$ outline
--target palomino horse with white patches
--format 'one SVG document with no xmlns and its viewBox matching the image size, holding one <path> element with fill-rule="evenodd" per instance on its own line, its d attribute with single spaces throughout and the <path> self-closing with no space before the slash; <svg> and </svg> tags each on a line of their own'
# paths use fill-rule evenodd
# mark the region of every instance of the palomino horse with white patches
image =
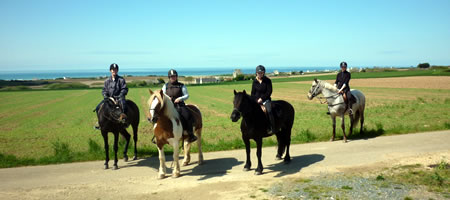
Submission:
<svg viewBox="0 0 450 200">
<path fill-rule="evenodd" d="M 341 117 L 341 126 L 343 131 L 344 141 L 345 142 L 347 141 L 347 137 L 345 133 L 345 127 L 344 116 L 349 115 L 348 108 L 346 111 L 346 106 L 342 95 L 338 94 L 338 90 L 336 87 L 325 81 L 314 79 L 312 86 L 308 94 L 308 99 L 310 100 L 322 93 L 326 100 L 330 113 L 331 118 L 333 122 L 333 134 L 331 140 L 332 142 L 335 138 L 336 120 L 336 116 Z M 365 104 L 365 97 L 363 93 L 358 90 L 351 89 L 351 94 L 356 98 L 356 103 L 352 104 L 353 115 L 350 115 L 350 128 L 349 135 L 352 135 L 353 128 L 360 120 L 360 133 L 363 133 L 364 116 Z"/>
<path fill-rule="evenodd" d="M 166 171 L 164 148 L 164 144 L 170 144 L 173 148 L 173 157 L 175 164 L 175 168 L 172 173 L 172 177 L 176 178 L 180 176 L 179 155 L 179 146 L 180 140 L 184 139 L 184 152 L 185 154 L 183 162 L 184 166 L 189 164 L 190 160 L 190 144 L 187 140 L 188 136 L 186 131 L 184 131 L 180 120 L 180 116 L 170 98 L 160 90 L 153 93 L 153 91 L 149 90 L 151 95 L 148 101 L 149 109 L 149 121 L 154 122 L 154 133 L 159 153 L 160 165 L 158 178 L 161 179 L 165 177 Z M 198 146 L 198 163 L 199 165 L 203 163 L 203 158 L 201 144 L 202 120 L 202 116 L 200 111 L 196 105 L 186 105 L 192 114 L 194 121 L 193 125 L 195 134 L 198 138 L 197 142 Z"/>
</svg>

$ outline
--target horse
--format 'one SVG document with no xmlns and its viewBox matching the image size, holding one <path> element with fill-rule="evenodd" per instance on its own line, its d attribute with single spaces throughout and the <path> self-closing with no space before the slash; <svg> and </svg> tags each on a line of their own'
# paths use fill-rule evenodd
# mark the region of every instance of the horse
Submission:
<svg viewBox="0 0 450 200">
<path fill-rule="evenodd" d="M 184 140 L 184 155 L 183 166 L 189 165 L 190 159 L 190 144 L 187 140 L 188 136 L 186 131 L 184 131 L 180 120 L 180 116 L 169 96 L 165 95 L 162 90 L 154 92 L 149 89 L 150 95 L 151 95 L 147 102 L 149 107 L 149 116 L 148 120 L 154 124 L 154 133 L 159 154 L 160 165 L 159 170 L 158 179 L 162 179 L 165 178 L 166 170 L 164 148 L 163 150 L 165 144 L 170 144 L 173 148 L 173 157 L 175 164 L 175 168 L 172 173 L 172 177 L 176 178 L 180 176 L 179 154 L 179 144 L 180 140 Z M 194 118 L 194 131 L 197 137 L 198 151 L 198 163 L 199 165 L 203 164 L 203 158 L 201 142 L 202 125 L 202 116 L 198 107 L 194 105 L 186 105 Z"/>
<path fill-rule="evenodd" d="M 106 153 L 105 169 L 109 168 L 108 161 L 109 163 L 109 153 L 108 136 L 108 132 L 112 132 L 114 136 L 114 148 L 113 146 L 115 156 L 113 170 L 119 169 L 117 163 L 118 139 L 119 133 L 126 139 L 126 143 L 125 148 L 123 153 L 125 162 L 129 161 L 127 153 L 131 135 L 127 132 L 126 127 L 129 123 L 131 125 L 133 130 L 134 148 L 134 155 L 133 160 L 137 160 L 137 146 L 138 134 L 137 136 L 139 121 L 139 110 L 137 106 L 134 102 L 130 100 L 126 100 L 128 111 L 127 109 L 126 118 L 124 114 L 123 115 L 122 109 L 119 105 L 119 102 L 112 97 L 104 102 L 97 113 L 98 120 L 100 128 L 104 141 L 105 155 Z"/>
<path fill-rule="evenodd" d="M 250 155 L 250 139 L 253 139 L 257 145 L 257 150 L 258 164 L 255 170 L 255 175 L 261 175 L 263 171 L 263 166 L 261 161 L 262 149 L 262 138 L 271 136 L 268 132 L 270 124 L 268 118 L 259 104 L 248 95 L 245 90 L 242 92 L 236 92 L 234 89 L 234 101 L 233 99 L 234 108 L 230 117 L 233 122 L 237 122 L 242 117 L 240 129 L 242 134 L 242 138 L 246 148 L 246 162 L 244 166 L 244 171 L 249 171 L 251 166 Z M 284 153 L 286 151 L 284 162 L 289 163 L 291 159 L 289 152 L 289 150 L 291 139 L 291 130 L 293 125 L 295 112 L 293 106 L 287 102 L 282 100 L 277 101 L 272 101 L 273 111 L 276 127 L 281 130 L 276 135 L 278 143 L 278 148 L 276 158 L 277 160 L 281 160 Z"/>
<path fill-rule="evenodd" d="M 343 132 L 344 138 L 344 142 L 347 142 L 347 137 L 345 131 L 345 124 L 344 120 L 345 116 L 350 114 L 346 108 L 345 102 L 342 95 L 338 94 L 338 90 L 336 87 L 325 81 L 314 79 L 314 80 L 307 96 L 309 100 L 311 100 L 320 94 L 323 94 L 328 106 L 333 124 L 333 132 L 332 137 L 330 141 L 334 141 L 335 137 L 336 127 L 336 118 L 337 116 L 341 117 L 341 125 Z M 354 114 L 350 116 L 350 125 L 349 136 L 353 133 L 353 128 L 360 120 L 360 133 L 363 133 L 364 116 L 365 104 L 365 97 L 363 93 L 359 90 L 351 89 L 351 93 L 355 98 L 357 102 L 352 105 L 352 109 Z"/>
</svg>

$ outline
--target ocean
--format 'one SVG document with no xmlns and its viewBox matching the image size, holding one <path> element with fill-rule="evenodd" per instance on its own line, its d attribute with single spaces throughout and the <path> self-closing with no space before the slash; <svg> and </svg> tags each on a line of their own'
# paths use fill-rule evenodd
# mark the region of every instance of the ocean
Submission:
<svg viewBox="0 0 450 200">
<path fill-rule="evenodd" d="M 22 71 L 0 71 L 0 80 L 35 80 L 44 79 L 73 78 L 92 78 L 109 76 L 110 74 L 108 70 L 98 70 L 100 69 L 89 70 L 83 69 L 85 70 L 44 70 Z M 245 74 L 255 74 L 255 67 L 240 68 L 236 67 L 220 68 L 212 67 L 210 68 L 183 68 L 177 69 L 179 76 L 205 76 L 224 75 L 226 74 L 231 75 L 235 69 L 240 69 Z M 125 68 L 119 68 L 119 75 L 124 76 L 124 75 L 139 76 L 166 76 L 169 68 L 150 68 L 146 69 L 142 68 L 129 69 Z M 275 67 L 271 68 L 266 68 L 268 74 L 276 70 L 283 72 L 299 71 L 308 72 L 319 71 L 338 70 L 338 67 Z"/>
</svg>

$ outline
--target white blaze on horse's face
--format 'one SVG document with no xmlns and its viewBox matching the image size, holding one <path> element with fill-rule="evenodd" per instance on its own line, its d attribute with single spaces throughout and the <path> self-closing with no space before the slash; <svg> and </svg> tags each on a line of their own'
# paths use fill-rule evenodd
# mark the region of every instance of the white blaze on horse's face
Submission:
<svg viewBox="0 0 450 200">
<path fill-rule="evenodd" d="M 316 91 L 318 88 L 318 83 L 314 81 L 313 81 L 311 89 L 309 91 L 307 96 L 309 100 L 311 100 L 316 96 L 318 95 L 314 93 L 318 91 Z"/>
<path fill-rule="evenodd" d="M 155 109 L 159 103 L 159 102 L 158 98 L 155 97 L 151 104 L 150 109 L 150 115 L 153 122 L 153 118 L 155 117 Z"/>
</svg>

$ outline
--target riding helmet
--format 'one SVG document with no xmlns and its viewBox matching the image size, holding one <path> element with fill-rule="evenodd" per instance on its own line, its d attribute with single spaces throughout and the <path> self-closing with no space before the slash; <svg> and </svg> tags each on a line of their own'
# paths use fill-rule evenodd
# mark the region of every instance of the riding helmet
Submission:
<svg viewBox="0 0 450 200">
<path fill-rule="evenodd" d="M 265 70 L 266 71 L 264 66 L 262 65 L 258 65 L 256 68 L 256 73 L 260 72 L 264 72 L 265 74 Z"/>
<path fill-rule="evenodd" d="M 347 63 L 344 61 L 340 63 L 340 67 L 342 68 L 343 67 L 347 67 Z"/>
<path fill-rule="evenodd" d="M 110 70 L 116 69 L 119 70 L 119 66 L 115 63 L 114 63 L 110 65 Z"/>
<path fill-rule="evenodd" d="M 169 79 L 171 76 L 177 76 L 178 78 L 178 74 L 176 70 L 172 69 L 170 70 L 169 70 L 168 75 Z"/>
</svg>

